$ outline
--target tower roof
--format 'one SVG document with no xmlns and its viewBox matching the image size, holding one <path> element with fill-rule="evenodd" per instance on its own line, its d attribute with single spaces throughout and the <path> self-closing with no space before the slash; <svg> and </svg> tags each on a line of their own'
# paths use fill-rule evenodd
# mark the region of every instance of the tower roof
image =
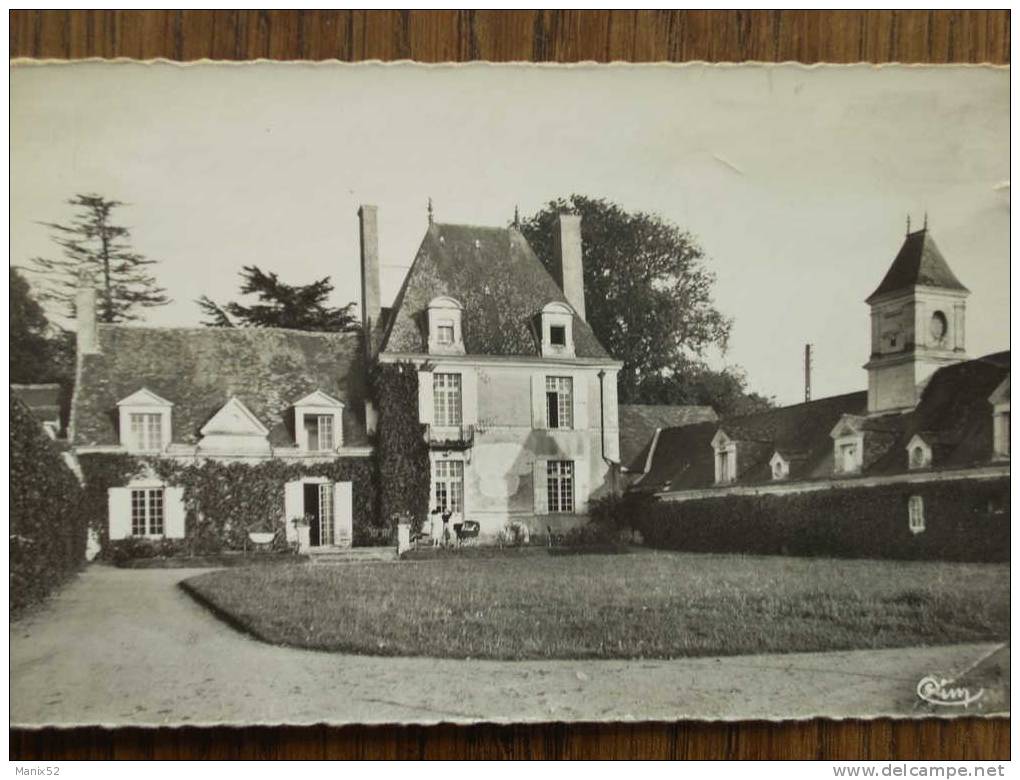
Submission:
<svg viewBox="0 0 1020 780">
<path fill-rule="evenodd" d="M 879 286 L 867 299 L 868 303 L 879 296 L 917 286 L 935 287 L 970 292 L 956 277 L 933 240 L 929 231 L 925 228 L 908 234 L 896 257 Z"/>
</svg>

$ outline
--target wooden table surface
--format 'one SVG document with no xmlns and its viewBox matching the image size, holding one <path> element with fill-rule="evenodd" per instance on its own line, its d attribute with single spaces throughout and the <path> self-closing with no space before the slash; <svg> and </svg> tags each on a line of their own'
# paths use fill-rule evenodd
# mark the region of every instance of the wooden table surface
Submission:
<svg viewBox="0 0 1020 780">
<path fill-rule="evenodd" d="M 731 61 L 1009 63 L 1009 11 L 347 11 L 10 11 L 11 57 L 66 58 L 103 57 L 240 60 L 257 58 L 322 60 L 409 59 L 432 62 L 481 60 L 504 61 Z M 576 758 L 993 759 L 1009 757 L 1009 721 L 1004 718 L 912 721 L 815 721 L 779 724 L 753 722 L 741 723 L 549 724 L 537 726 L 160 729 L 11 731 L 11 758 L 53 759 L 234 758 Z"/>
</svg>

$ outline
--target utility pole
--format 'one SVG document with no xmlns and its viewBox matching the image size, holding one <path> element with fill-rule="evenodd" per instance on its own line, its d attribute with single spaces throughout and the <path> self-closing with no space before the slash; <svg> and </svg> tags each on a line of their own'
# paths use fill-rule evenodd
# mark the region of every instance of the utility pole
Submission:
<svg viewBox="0 0 1020 780">
<path fill-rule="evenodd" d="M 804 354 L 804 386 L 805 402 L 811 401 L 811 378 L 812 356 L 812 344 L 806 344 Z"/>
</svg>

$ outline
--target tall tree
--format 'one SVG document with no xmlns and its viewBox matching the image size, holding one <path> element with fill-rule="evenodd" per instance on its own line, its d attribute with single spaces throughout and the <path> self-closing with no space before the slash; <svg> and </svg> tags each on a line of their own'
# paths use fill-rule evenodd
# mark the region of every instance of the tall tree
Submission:
<svg viewBox="0 0 1020 780">
<path fill-rule="evenodd" d="M 74 316 L 74 301 L 78 289 L 85 284 L 98 285 L 100 289 L 97 318 L 111 324 L 139 319 L 138 309 L 165 305 L 170 302 L 165 290 L 146 269 L 158 261 L 148 259 L 131 248 L 129 228 L 114 224 L 112 217 L 114 210 L 126 204 L 94 194 L 79 194 L 67 201 L 78 210 L 69 224 L 41 222 L 52 231 L 51 239 L 62 249 L 63 258 L 57 259 L 37 257 L 31 259 L 31 270 L 40 276 L 41 300 L 57 302 L 70 318 Z"/>
<path fill-rule="evenodd" d="M 694 236 L 654 214 L 628 212 L 614 202 L 576 195 L 551 201 L 535 215 L 521 222 L 520 228 L 543 263 L 551 266 L 556 218 L 559 213 L 574 213 L 582 217 L 584 278 L 587 320 L 609 353 L 625 362 L 618 378 L 621 403 L 711 403 L 720 413 L 731 413 L 769 400 L 746 393 L 746 379 L 740 369 L 711 370 L 705 361 L 713 347 L 725 353 L 733 321 L 717 309 L 711 296 L 715 275 L 705 267 L 705 255 Z"/>
<path fill-rule="evenodd" d="M 204 296 L 196 301 L 206 317 L 203 325 L 224 327 L 273 327 L 312 331 L 353 331 L 358 329 L 357 318 L 352 314 L 353 302 L 338 308 L 328 306 L 327 301 L 334 288 L 329 276 L 305 285 L 291 285 L 281 282 L 276 273 L 263 271 L 255 266 L 244 266 L 240 274 L 242 281 L 240 291 L 242 295 L 255 295 L 259 303 L 248 305 L 232 302 L 221 305 Z"/>
<path fill-rule="evenodd" d="M 16 383 L 35 383 L 55 380 L 55 373 L 52 361 L 51 327 L 41 306 L 32 296 L 29 284 L 16 269 L 10 267 L 10 341 L 9 363 L 10 381 Z"/>
</svg>

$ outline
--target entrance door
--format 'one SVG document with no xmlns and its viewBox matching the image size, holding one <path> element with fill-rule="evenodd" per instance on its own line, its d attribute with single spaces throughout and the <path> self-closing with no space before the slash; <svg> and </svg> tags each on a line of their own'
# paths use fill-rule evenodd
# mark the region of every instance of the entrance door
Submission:
<svg viewBox="0 0 1020 780">
<path fill-rule="evenodd" d="M 332 484 L 325 483 L 318 485 L 318 516 L 320 536 L 319 546 L 332 546 L 334 542 L 334 493 Z"/>
</svg>

